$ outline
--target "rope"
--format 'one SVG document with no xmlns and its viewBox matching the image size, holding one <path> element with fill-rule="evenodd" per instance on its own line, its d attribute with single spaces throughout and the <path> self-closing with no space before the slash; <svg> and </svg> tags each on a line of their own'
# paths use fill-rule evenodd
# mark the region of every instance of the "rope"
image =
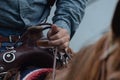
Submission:
<svg viewBox="0 0 120 80">
<path fill-rule="evenodd" d="M 55 80 L 56 70 L 56 63 L 57 51 L 57 47 L 55 47 L 54 56 L 53 68 L 52 79 L 53 80 Z"/>
</svg>

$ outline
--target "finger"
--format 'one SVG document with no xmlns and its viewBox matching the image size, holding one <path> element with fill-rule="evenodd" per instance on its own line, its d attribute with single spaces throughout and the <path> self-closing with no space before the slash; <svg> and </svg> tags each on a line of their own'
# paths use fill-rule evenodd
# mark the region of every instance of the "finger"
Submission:
<svg viewBox="0 0 120 80">
<path fill-rule="evenodd" d="M 56 46 L 58 46 L 64 44 L 65 42 L 69 42 L 69 37 L 65 37 L 67 36 L 64 37 L 56 40 L 49 41 L 49 45 Z"/>
<path fill-rule="evenodd" d="M 51 27 L 52 28 L 48 31 L 47 35 L 50 40 L 50 37 L 57 33 L 59 30 L 57 26 L 53 24 Z"/>
<path fill-rule="evenodd" d="M 61 51 L 62 50 L 68 48 L 69 44 L 69 42 L 65 42 L 64 44 L 58 47 Z"/>
<path fill-rule="evenodd" d="M 50 29 L 47 34 L 48 39 L 50 39 L 51 33 L 51 29 Z"/>
<path fill-rule="evenodd" d="M 58 33 L 50 37 L 51 40 L 59 39 L 65 36 L 69 35 L 66 29 L 60 29 Z"/>
<path fill-rule="evenodd" d="M 55 34 L 59 31 L 59 27 L 58 27 L 54 24 L 52 24 L 51 29 L 52 32 L 50 33 Z"/>
<path fill-rule="evenodd" d="M 58 33 L 49 37 L 51 41 L 52 40 L 56 40 L 62 38 L 64 35 L 59 32 Z"/>
</svg>

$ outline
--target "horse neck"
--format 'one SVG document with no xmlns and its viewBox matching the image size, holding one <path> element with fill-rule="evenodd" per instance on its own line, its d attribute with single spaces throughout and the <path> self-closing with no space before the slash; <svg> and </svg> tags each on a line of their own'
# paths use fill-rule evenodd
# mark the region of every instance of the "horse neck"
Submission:
<svg viewBox="0 0 120 80">
<path fill-rule="evenodd" d="M 101 67 L 100 69 L 101 65 L 100 56 L 102 55 L 104 50 L 104 46 L 107 41 L 108 37 L 108 34 L 107 34 L 104 36 L 98 41 L 96 43 L 92 45 L 90 45 L 83 49 L 78 52 L 78 54 L 76 54 L 76 56 L 72 64 L 71 71 L 70 71 L 66 80 L 103 80 L 105 79 L 100 79 L 100 71 Z M 75 73 L 73 74 L 70 73 Z"/>
<path fill-rule="evenodd" d="M 107 62 L 106 66 L 107 70 L 106 69 L 107 73 L 107 80 L 115 80 L 119 79 L 120 80 L 120 57 L 119 59 L 120 53 L 120 48 L 119 50 L 120 46 L 120 38 L 118 37 L 113 36 L 112 39 L 112 43 L 113 43 L 110 47 L 114 46 L 115 44 L 116 46 L 111 52 L 108 58 L 107 59 L 106 64 Z"/>
</svg>

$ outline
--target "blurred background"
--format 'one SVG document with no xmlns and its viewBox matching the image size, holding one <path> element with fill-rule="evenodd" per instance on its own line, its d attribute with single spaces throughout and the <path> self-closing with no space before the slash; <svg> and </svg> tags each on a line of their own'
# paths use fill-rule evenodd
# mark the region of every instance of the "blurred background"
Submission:
<svg viewBox="0 0 120 80">
<path fill-rule="evenodd" d="M 89 0 L 87 7 L 85 11 L 85 14 L 81 23 L 79 26 L 79 29 L 78 27 L 77 31 L 72 39 L 70 43 L 70 46 L 73 50 L 75 52 L 79 51 L 81 48 L 89 44 L 93 43 L 101 37 L 104 33 L 105 32 L 109 30 L 111 21 L 113 15 L 114 9 L 118 0 Z M 50 16 L 48 19 L 48 22 L 51 22 L 51 18 L 54 14 L 55 8 L 56 10 L 55 6 L 53 6 Z"/>
</svg>

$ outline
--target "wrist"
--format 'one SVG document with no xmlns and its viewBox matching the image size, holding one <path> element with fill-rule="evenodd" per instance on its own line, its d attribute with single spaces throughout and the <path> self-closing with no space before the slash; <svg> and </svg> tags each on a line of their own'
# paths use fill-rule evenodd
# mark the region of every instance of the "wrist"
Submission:
<svg viewBox="0 0 120 80">
<path fill-rule="evenodd" d="M 59 27 L 66 29 L 68 31 L 69 35 L 71 35 L 70 26 L 71 25 L 68 25 L 65 21 L 61 20 L 57 21 L 53 23 L 55 24 Z"/>
</svg>

